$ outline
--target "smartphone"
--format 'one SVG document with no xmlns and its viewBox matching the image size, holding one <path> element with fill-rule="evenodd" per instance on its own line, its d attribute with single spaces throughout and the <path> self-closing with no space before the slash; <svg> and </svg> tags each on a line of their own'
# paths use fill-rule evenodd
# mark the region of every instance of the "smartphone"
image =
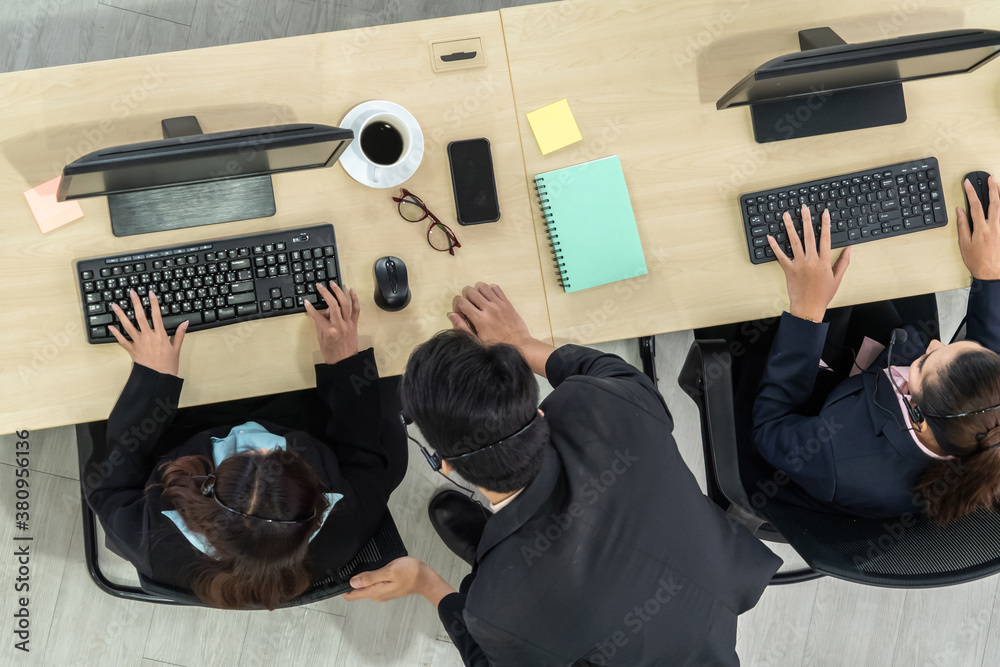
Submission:
<svg viewBox="0 0 1000 667">
<path fill-rule="evenodd" d="M 462 225 L 470 225 L 499 221 L 500 214 L 492 159 L 489 140 L 483 138 L 449 142 L 448 150 L 458 222 Z"/>
</svg>

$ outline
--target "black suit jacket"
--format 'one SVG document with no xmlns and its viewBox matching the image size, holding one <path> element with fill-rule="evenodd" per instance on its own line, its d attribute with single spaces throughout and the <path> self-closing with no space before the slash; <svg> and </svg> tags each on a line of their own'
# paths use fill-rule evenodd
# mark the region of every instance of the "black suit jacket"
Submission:
<svg viewBox="0 0 1000 667">
<path fill-rule="evenodd" d="M 787 474 L 798 486 L 831 509 L 876 518 L 924 511 L 923 500 L 911 491 L 919 475 L 935 461 L 918 448 L 906 426 L 893 386 L 883 371 L 887 365 L 887 349 L 878 357 L 869 370 L 841 382 L 828 394 L 818 415 L 803 414 L 800 409 L 814 391 L 818 370 L 828 325 L 803 320 L 783 313 L 753 410 L 753 440 L 755 448 L 771 465 Z M 967 338 L 1000 353 L 1000 281 L 973 281 L 968 304 Z M 907 366 L 927 350 L 912 326 L 907 328 L 907 343 L 897 345 L 892 355 L 898 366 Z"/>
<path fill-rule="evenodd" d="M 206 557 L 186 540 L 170 519 L 164 516 L 159 487 L 144 488 L 161 480 L 160 463 L 189 455 L 212 457 L 211 437 L 225 437 L 235 424 L 204 430 L 184 442 L 169 441 L 183 380 L 136 364 L 107 422 L 107 442 L 96 444 L 84 483 L 87 499 L 114 545 L 139 571 L 159 582 L 189 588 L 193 566 Z M 404 438 L 403 434 L 383 430 L 381 400 L 373 350 L 368 349 L 334 365 L 316 365 L 317 391 L 326 411 L 326 432 L 318 434 L 267 424 L 268 430 L 285 437 L 288 450 L 297 452 L 315 471 L 329 491 L 343 494 L 309 548 L 309 569 L 313 582 L 334 574 L 339 568 L 348 563 L 374 534 L 384 514 L 389 494 L 400 483 L 406 463 L 390 462 L 388 451 L 395 449 L 388 438 Z"/>
<path fill-rule="evenodd" d="M 663 399 L 647 377 L 616 356 L 568 344 L 551 355 L 545 369 L 555 390 L 541 404 L 552 435 L 540 472 L 514 500 L 489 519 L 478 548 L 476 566 L 457 593 L 444 597 L 439 606 L 440 617 L 467 665 L 515 667 L 566 666 L 580 660 L 599 665 L 648 666 L 736 665 L 736 616 L 754 606 L 781 561 L 740 525 L 728 522 L 724 514 L 704 496 L 671 437 L 672 421 Z"/>
</svg>

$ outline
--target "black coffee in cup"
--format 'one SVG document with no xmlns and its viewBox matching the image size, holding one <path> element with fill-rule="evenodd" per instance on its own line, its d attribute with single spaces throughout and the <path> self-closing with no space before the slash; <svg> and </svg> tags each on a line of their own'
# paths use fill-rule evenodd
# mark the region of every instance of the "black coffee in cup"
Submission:
<svg viewBox="0 0 1000 667">
<path fill-rule="evenodd" d="M 404 144 L 402 134 L 389 123 L 384 121 L 376 121 L 369 124 L 362 130 L 360 140 L 362 151 L 369 160 L 380 165 L 391 165 L 398 161 L 403 152 Z"/>
</svg>

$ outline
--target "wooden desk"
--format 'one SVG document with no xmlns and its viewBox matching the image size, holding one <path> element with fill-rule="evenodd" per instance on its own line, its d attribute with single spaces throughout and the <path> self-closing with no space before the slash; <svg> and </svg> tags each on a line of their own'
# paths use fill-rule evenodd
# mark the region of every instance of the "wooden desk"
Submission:
<svg viewBox="0 0 1000 667">
<path fill-rule="evenodd" d="M 453 296 L 464 285 L 480 280 L 501 283 L 524 315 L 533 334 L 548 339 L 550 334 L 499 13 L 491 13 L 0 75 L 4 117 L 0 132 L 0 322 L 0 383 L 3 387 L 0 434 L 106 418 L 127 376 L 130 360 L 117 345 L 87 345 L 73 266 L 74 259 L 322 222 L 335 224 L 345 285 L 355 287 L 360 295 L 362 345 L 374 344 L 382 375 L 400 373 L 414 346 L 450 325 L 446 317 Z M 64 164 L 97 148 L 160 138 L 160 119 L 195 114 L 206 132 L 293 122 L 338 123 L 349 109 L 364 100 L 387 98 L 408 108 L 422 125 L 427 147 L 420 170 L 405 184 L 448 223 L 456 219 L 445 147 L 449 141 L 484 136 L 491 140 L 502 210 L 500 223 L 465 228 L 453 225 L 462 245 L 454 257 L 433 251 L 426 243 L 423 225 L 411 225 L 398 216 L 389 190 L 372 190 L 355 182 L 339 167 L 277 175 L 273 179 L 278 214 L 271 218 L 122 238 L 111 236 L 106 198 L 81 200 L 85 218 L 42 236 L 21 193 L 57 175 Z M 319 360 L 314 328 L 305 314 L 197 332 L 186 338 L 181 361 L 182 406 L 313 386 L 313 362 Z M 400 256 L 408 263 L 414 298 L 400 313 L 385 313 L 373 305 L 372 263 L 384 254 Z M 482 35 L 489 64 L 486 68 L 435 75 L 430 68 L 429 40 Z"/>
<path fill-rule="evenodd" d="M 753 141 L 748 109 L 715 110 L 715 100 L 756 66 L 771 58 L 798 50 L 797 30 L 828 25 L 849 43 L 962 27 L 996 28 L 1000 23 L 1000 4 L 985 1 L 933 0 L 884 6 L 860 0 L 825 3 L 779 0 L 703 2 L 699 0 L 606 2 L 599 0 L 569 0 L 559 3 L 501 10 L 528 176 L 611 154 L 620 155 L 638 223 L 649 272 L 647 276 L 567 295 L 559 287 L 549 261 L 542 264 L 555 343 L 593 343 L 775 315 L 787 306 L 784 281 L 779 265 L 751 266 L 737 202 L 740 193 L 928 156 L 939 157 L 951 224 L 941 229 L 858 246 L 834 306 L 959 288 L 971 282 L 958 250 L 953 207 L 965 204 L 959 180 L 972 169 L 1000 170 L 1000 111 L 997 106 L 1000 63 L 991 63 L 974 73 L 904 84 L 909 121 L 900 125 L 759 145 Z M 585 140 L 544 157 L 539 152 L 524 114 L 564 97 L 568 98 Z M 544 225 L 534 204 L 535 230 L 543 245 Z"/>
</svg>

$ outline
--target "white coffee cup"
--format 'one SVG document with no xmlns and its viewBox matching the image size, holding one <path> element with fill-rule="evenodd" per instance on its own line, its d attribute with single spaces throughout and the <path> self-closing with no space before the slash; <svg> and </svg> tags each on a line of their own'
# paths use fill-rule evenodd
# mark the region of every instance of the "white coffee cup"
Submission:
<svg viewBox="0 0 1000 667">
<path fill-rule="evenodd" d="M 357 134 L 357 140 L 359 144 L 359 154 L 367 165 L 368 177 L 373 184 L 379 183 L 382 170 L 395 168 L 404 163 L 411 157 L 412 149 L 411 134 L 405 122 L 398 115 L 388 112 L 376 112 L 365 118 L 360 125 L 360 130 Z M 402 148 L 397 158 L 392 163 L 384 163 L 378 162 L 366 153 L 364 139 L 366 130 L 371 126 L 379 123 L 384 123 L 389 125 L 397 132 L 402 141 Z"/>
</svg>

